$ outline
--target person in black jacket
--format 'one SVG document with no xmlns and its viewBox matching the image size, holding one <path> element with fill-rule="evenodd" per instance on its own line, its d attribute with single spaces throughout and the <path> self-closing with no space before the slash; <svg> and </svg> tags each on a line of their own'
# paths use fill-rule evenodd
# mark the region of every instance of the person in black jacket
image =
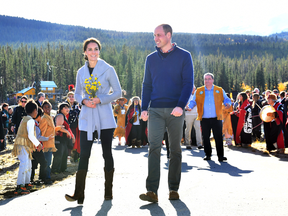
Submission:
<svg viewBox="0 0 288 216">
<path fill-rule="evenodd" d="M 80 154 L 80 132 L 78 126 L 78 122 L 79 116 L 81 109 L 79 103 L 75 100 L 74 96 L 74 92 L 68 92 L 67 97 L 67 103 L 68 103 L 70 107 L 69 106 L 70 112 L 69 110 L 69 115 L 66 116 L 71 130 L 73 133 L 75 137 L 75 143 L 73 147 L 73 150 L 68 149 L 68 161 L 70 158 L 71 162 L 77 162 L 79 158 Z"/>
<path fill-rule="evenodd" d="M 28 99 L 27 98 L 25 95 L 23 95 L 20 100 L 20 105 L 15 108 L 13 114 L 12 119 L 12 123 L 15 125 L 11 127 L 11 130 L 14 131 L 15 134 L 17 134 L 18 128 L 23 117 L 28 115 L 26 114 L 28 113 L 26 113 L 24 108 L 26 104 Z"/>
<path fill-rule="evenodd" d="M 0 151 L 1 151 L 5 150 L 5 146 L 4 143 L 5 145 L 4 140 L 4 130 L 2 122 L 2 118 L 0 118 Z"/>
<path fill-rule="evenodd" d="M 35 101 L 38 106 L 41 107 L 42 107 L 43 102 L 45 99 L 45 93 L 41 92 L 39 92 L 37 96 L 37 101 Z"/>
<path fill-rule="evenodd" d="M 253 95 L 252 112 L 252 126 L 253 124 L 252 137 L 253 141 L 260 140 L 261 136 L 261 126 L 262 120 L 260 118 L 259 114 L 261 110 L 262 106 L 260 98 L 258 93 L 254 93 Z"/>
</svg>

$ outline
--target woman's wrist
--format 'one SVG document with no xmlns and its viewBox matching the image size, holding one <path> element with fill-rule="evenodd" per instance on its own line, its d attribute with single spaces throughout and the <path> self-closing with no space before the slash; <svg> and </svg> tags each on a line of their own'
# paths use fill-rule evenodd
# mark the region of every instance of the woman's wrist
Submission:
<svg viewBox="0 0 288 216">
<path fill-rule="evenodd" d="M 81 103 L 83 104 L 81 105 L 85 105 L 87 100 L 88 99 L 83 99 Z"/>
</svg>

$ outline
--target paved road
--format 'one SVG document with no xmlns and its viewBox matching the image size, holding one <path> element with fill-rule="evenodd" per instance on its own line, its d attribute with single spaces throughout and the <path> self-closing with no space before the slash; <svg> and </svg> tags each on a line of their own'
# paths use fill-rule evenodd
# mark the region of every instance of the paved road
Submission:
<svg viewBox="0 0 288 216">
<path fill-rule="evenodd" d="M 288 179 L 287 159 L 282 159 L 266 156 L 260 153 L 243 150 L 225 148 L 225 154 L 228 158 L 228 163 L 218 163 L 215 150 L 213 149 L 212 161 L 203 161 L 204 151 L 195 149 L 187 150 L 183 147 L 182 178 L 179 191 L 180 201 L 168 201 L 167 165 L 166 150 L 163 146 L 161 161 L 161 181 L 159 191 L 159 204 L 150 204 L 139 199 L 139 194 L 146 192 L 145 183 L 147 172 L 147 164 L 148 148 L 133 149 L 122 146 L 117 146 L 116 138 L 113 143 L 113 153 L 115 162 L 114 197 L 113 201 L 104 201 L 104 182 L 103 163 L 100 144 L 94 144 L 87 179 L 84 206 L 79 205 L 75 202 L 67 202 L 64 197 L 65 193 L 73 194 L 75 177 L 68 179 L 42 190 L 0 202 L 0 214 L 4 216 L 29 215 L 33 216 L 66 215 L 94 215 L 133 216 L 150 215 L 154 216 L 163 215 L 222 215 L 243 215 L 247 216 L 260 215 L 288 215 L 288 189 L 287 185 Z"/>
</svg>

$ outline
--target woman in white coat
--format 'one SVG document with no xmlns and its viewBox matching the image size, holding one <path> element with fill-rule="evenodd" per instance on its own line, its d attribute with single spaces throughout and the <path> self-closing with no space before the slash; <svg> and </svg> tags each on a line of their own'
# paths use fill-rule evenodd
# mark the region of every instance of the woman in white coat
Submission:
<svg viewBox="0 0 288 216">
<path fill-rule="evenodd" d="M 78 169 L 76 176 L 76 182 L 74 195 L 72 196 L 66 194 L 65 197 L 68 201 L 78 201 L 78 204 L 83 204 L 84 196 L 85 182 L 92 145 L 95 138 L 100 138 L 102 147 L 104 161 L 105 165 L 104 169 L 105 175 L 105 192 L 104 199 L 108 200 L 113 198 L 112 193 L 112 186 L 114 170 L 114 165 L 111 148 L 114 130 L 116 126 L 111 104 L 110 102 L 120 97 L 121 97 L 121 87 L 116 73 L 113 67 L 108 64 L 103 60 L 99 58 L 101 47 L 100 41 L 95 38 L 89 38 L 83 42 L 83 49 L 86 61 L 84 66 L 78 70 L 76 81 L 75 98 L 79 103 L 82 103 L 82 107 L 79 119 L 80 141 L 80 149 L 81 147 L 80 159 Z M 87 83 L 91 78 L 101 84 L 98 88 L 95 98 L 91 98 L 91 94 L 88 94 L 90 88 Z M 111 87 L 114 92 L 109 94 Z"/>
</svg>

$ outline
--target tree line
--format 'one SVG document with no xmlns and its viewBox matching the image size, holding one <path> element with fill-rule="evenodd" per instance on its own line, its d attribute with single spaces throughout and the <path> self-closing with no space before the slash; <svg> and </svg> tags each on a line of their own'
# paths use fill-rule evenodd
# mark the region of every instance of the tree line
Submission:
<svg viewBox="0 0 288 216">
<path fill-rule="evenodd" d="M 31 86 L 34 81 L 39 82 L 39 80 L 53 80 L 60 89 L 67 90 L 69 84 L 75 84 L 75 80 L 77 71 L 85 62 L 83 57 L 82 44 L 78 42 L 78 47 L 70 48 L 69 44 L 65 45 L 58 43 L 47 43 L 46 46 L 37 47 L 32 45 L 22 44 L 16 49 L 9 45 L 0 46 L 0 75 L 2 78 L 2 87 L 4 95 L 19 91 L 26 87 Z M 272 54 L 267 52 L 260 55 L 255 54 L 246 56 L 244 52 L 239 57 L 231 57 L 228 55 L 224 56 L 219 47 L 214 54 L 204 54 L 191 51 L 194 67 L 194 82 L 197 87 L 203 85 L 203 74 L 206 72 L 212 72 L 215 76 L 215 84 L 223 87 L 226 92 L 241 91 L 243 84 L 253 87 L 257 87 L 262 91 L 276 88 L 279 83 L 288 81 L 288 56 L 276 57 Z M 125 43 L 120 49 L 115 46 L 104 46 L 99 56 L 114 67 L 118 75 L 122 87 L 127 93 L 128 98 L 134 95 L 140 96 L 141 92 L 144 70 L 145 58 L 155 48 L 142 50 L 134 46 L 127 46 Z M 47 65 L 48 60 L 51 67 L 50 71 Z"/>
</svg>

